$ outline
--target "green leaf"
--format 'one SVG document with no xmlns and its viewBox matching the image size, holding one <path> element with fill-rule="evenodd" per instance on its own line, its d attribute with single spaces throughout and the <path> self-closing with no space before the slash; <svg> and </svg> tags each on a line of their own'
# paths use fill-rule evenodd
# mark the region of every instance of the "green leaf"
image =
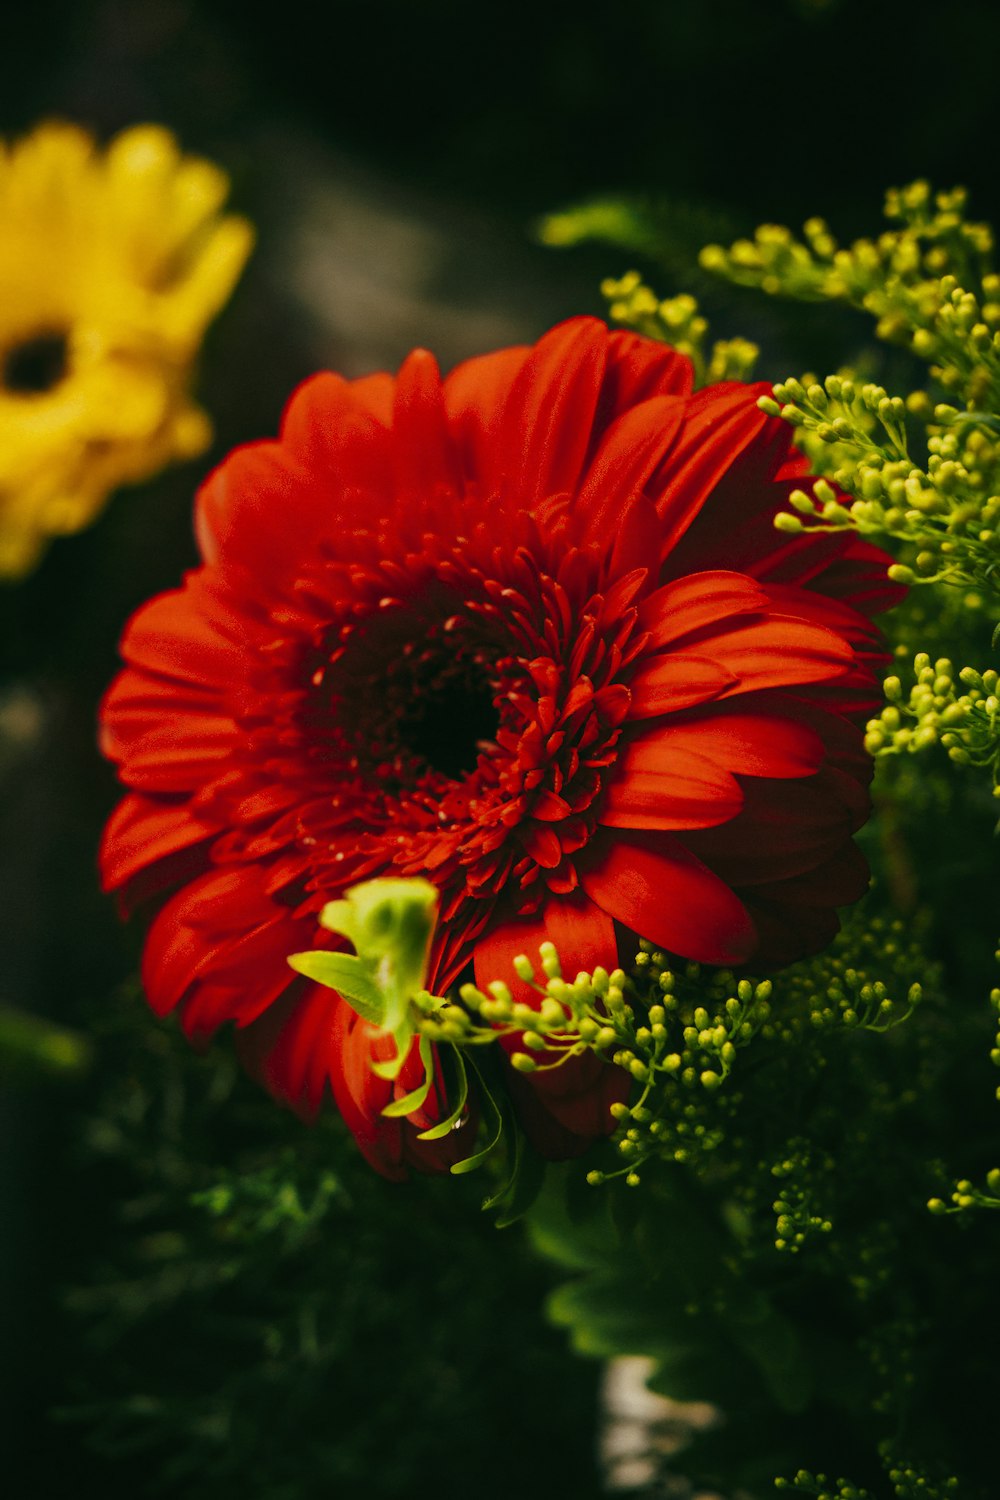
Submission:
<svg viewBox="0 0 1000 1500">
<path fill-rule="evenodd" d="M 551 1321 L 569 1330 L 573 1348 L 580 1354 L 602 1358 L 625 1354 L 662 1357 L 667 1337 L 658 1317 L 652 1315 L 650 1289 L 640 1287 L 616 1271 L 595 1273 L 559 1286 L 547 1299 L 546 1312 Z"/>
<path fill-rule="evenodd" d="M 297 972 L 314 981 L 337 990 L 361 1018 L 377 1026 L 382 1026 L 385 1008 L 383 996 L 362 960 L 353 955 L 327 952 L 320 950 L 292 954 L 286 961 Z"/>
<path fill-rule="evenodd" d="M 383 1116 L 395 1118 L 408 1116 L 421 1108 L 426 1100 L 432 1086 L 434 1077 L 432 1044 L 428 1038 L 421 1036 L 419 1046 L 419 1056 L 424 1068 L 424 1080 L 418 1087 L 400 1099 L 390 1102 L 381 1112 Z"/>
<path fill-rule="evenodd" d="M 443 1138 L 456 1126 L 461 1119 L 465 1109 L 468 1096 L 468 1078 L 465 1062 L 460 1051 L 453 1047 L 451 1051 L 456 1066 L 458 1082 L 457 1086 L 458 1102 L 447 1118 L 419 1134 L 418 1139 L 431 1141 Z"/>
<path fill-rule="evenodd" d="M 476 1074 L 479 1085 L 483 1116 L 483 1126 L 488 1137 L 488 1144 L 476 1153 L 452 1165 L 450 1169 L 452 1174 L 463 1175 L 474 1170 L 484 1162 L 498 1146 L 503 1134 L 503 1117 L 494 1097 L 486 1083 L 482 1071 L 469 1057 L 468 1064 Z"/>
<path fill-rule="evenodd" d="M 611 1217 L 611 1194 L 604 1188 L 596 1189 L 587 1184 L 579 1161 L 551 1165 L 546 1175 L 545 1190 L 533 1206 L 528 1221 L 528 1231 L 534 1247 L 541 1255 L 570 1270 L 585 1270 L 613 1263 L 620 1252 L 622 1242 Z"/>
<path fill-rule="evenodd" d="M 813 1394 L 813 1381 L 811 1365 L 804 1352 L 798 1335 L 791 1321 L 774 1310 L 763 1293 L 754 1298 L 747 1292 L 734 1302 L 726 1317 L 726 1329 L 737 1346 L 755 1365 L 777 1406 L 789 1413 L 799 1412 L 807 1406 Z"/>
<path fill-rule="evenodd" d="M 384 968 L 385 972 L 379 976 L 385 989 L 395 986 L 407 1000 L 425 985 L 430 940 L 435 926 L 438 896 L 436 888 L 426 880 L 381 878 L 361 883 L 349 889 L 344 900 L 327 903 L 320 915 L 321 925 L 350 937 L 360 957 Z"/>
<path fill-rule="evenodd" d="M 498 1207 L 499 1211 L 496 1223 L 498 1228 L 505 1228 L 517 1221 L 532 1207 L 542 1189 L 546 1171 L 546 1164 L 519 1130 L 516 1134 L 516 1152 L 515 1167 Z"/>
<path fill-rule="evenodd" d="M 355 943 L 355 926 L 353 904 L 348 900 L 342 899 L 326 903 L 322 909 L 319 917 L 320 925 L 330 931 L 347 938 L 350 942 Z"/>
<path fill-rule="evenodd" d="M 400 1025 L 393 1030 L 393 1039 L 396 1050 L 392 1058 L 382 1061 L 372 1061 L 370 1065 L 373 1072 L 384 1080 L 393 1081 L 398 1077 L 409 1055 L 411 1045 L 416 1031 L 408 1015 Z"/>
</svg>

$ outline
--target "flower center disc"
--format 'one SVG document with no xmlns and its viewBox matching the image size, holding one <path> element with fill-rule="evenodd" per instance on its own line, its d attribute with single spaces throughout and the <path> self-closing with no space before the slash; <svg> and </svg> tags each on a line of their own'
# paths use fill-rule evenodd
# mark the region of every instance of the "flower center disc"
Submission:
<svg viewBox="0 0 1000 1500">
<path fill-rule="evenodd" d="M 476 682 L 470 673 L 460 673 L 429 684 L 401 709 L 397 723 L 401 744 L 424 761 L 435 771 L 451 779 L 456 779 L 475 769 L 478 755 L 484 744 L 494 740 L 499 726 L 499 718 L 489 682 Z"/>
<path fill-rule="evenodd" d="M 46 393 L 59 383 L 66 374 L 68 361 L 68 342 L 65 332 L 51 331 L 42 333 L 16 344 L 5 353 L 2 364 L 2 384 L 8 391 L 18 394 L 34 395 Z"/>
</svg>

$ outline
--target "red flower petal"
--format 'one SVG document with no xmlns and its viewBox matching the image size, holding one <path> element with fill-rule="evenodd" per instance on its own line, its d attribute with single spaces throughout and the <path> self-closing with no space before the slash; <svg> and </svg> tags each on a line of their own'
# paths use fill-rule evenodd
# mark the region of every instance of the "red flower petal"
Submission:
<svg viewBox="0 0 1000 1500">
<path fill-rule="evenodd" d="M 619 756 L 600 811 L 600 823 L 609 827 L 679 830 L 711 827 L 730 820 L 743 808 L 743 794 L 733 776 L 704 755 L 691 752 L 654 732 L 630 744 Z"/>
<path fill-rule="evenodd" d="M 752 953 L 757 935 L 746 909 L 731 888 L 677 840 L 663 834 L 644 839 L 640 834 L 593 840 L 593 863 L 581 873 L 583 888 L 602 909 L 625 926 L 681 956 L 715 964 L 743 963 Z"/>
<path fill-rule="evenodd" d="M 514 958 L 526 953 L 540 975 L 538 952 L 542 941 L 554 942 L 562 963 L 564 975 L 571 980 L 579 970 L 592 971 L 596 966 L 615 967 L 617 947 L 614 925 L 608 916 L 581 894 L 549 903 L 538 917 L 506 923 L 486 935 L 477 946 L 475 957 L 476 981 L 481 987 L 498 978 L 509 984 L 517 1000 L 538 1007 L 541 996 L 513 973 Z M 588 1053 L 550 1068 L 543 1067 L 524 1077 L 524 1092 L 530 1091 L 538 1107 L 524 1120 L 535 1148 L 552 1160 L 578 1154 L 583 1142 L 609 1133 L 614 1123 L 609 1113 L 611 1104 L 626 1099 L 631 1089 L 630 1075 Z M 519 1050 L 513 1042 L 507 1050 Z"/>
<path fill-rule="evenodd" d="M 552 330 L 532 349 L 514 379 L 505 405 L 497 443 L 484 455 L 480 477 L 485 492 L 503 492 L 510 486 L 523 503 L 575 489 L 590 445 L 592 425 L 607 357 L 608 330 L 596 319 L 578 317 Z"/>
<path fill-rule="evenodd" d="M 677 712 L 717 699 L 727 692 L 739 688 L 739 677 L 719 662 L 701 656 L 678 653 L 671 653 L 645 661 L 634 673 L 629 684 L 631 697 L 627 717 L 636 720 Z"/>
<path fill-rule="evenodd" d="M 401 368 L 396 382 L 393 412 L 393 445 L 395 490 L 398 497 L 428 495 L 440 488 L 458 491 L 461 486 L 461 474 L 454 455 L 444 407 L 441 380 L 436 360 L 426 350 L 417 350 L 409 355 Z"/>
<path fill-rule="evenodd" d="M 102 838 L 99 861 L 104 890 L 115 890 L 132 881 L 148 866 L 166 865 L 168 872 L 177 855 L 198 847 L 218 832 L 217 827 L 204 821 L 191 811 L 186 800 L 173 804 L 156 798 L 133 794 L 125 797 L 109 818 Z"/>
<path fill-rule="evenodd" d="M 795 485 L 811 483 L 786 426 L 757 411 L 758 388 L 726 384 L 691 393 L 691 364 L 661 345 L 578 318 L 528 348 L 511 349 L 464 364 L 442 383 L 430 354 L 413 354 L 396 378 L 317 376 L 292 397 L 279 441 L 240 448 L 210 477 L 196 504 L 204 563 L 183 586 L 137 613 L 122 643 L 127 665 L 102 705 L 103 743 L 131 792 L 109 826 L 101 858 L 106 882 L 163 902 L 146 944 L 145 974 L 155 1008 L 178 1008 L 192 1037 L 233 1020 L 246 1065 L 304 1114 L 315 1111 L 329 1083 L 369 1159 L 393 1176 L 409 1165 L 438 1171 L 468 1149 L 462 1139 L 420 1144 L 415 1127 L 380 1115 L 391 1092 L 371 1071 L 372 1053 L 384 1045 L 332 994 L 289 975 L 286 954 L 326 940 L 315 919 L 322 902 L 377 874 L 428 876 L 442 893 L 431 983 L 444 988 L 459 977 L 477 946 L 487 961 L 511 935 L 545 930 L 571 963 L 612 962 L 615 920 L 678 953 L 722 963 L 803 952 L 834 929 L 833 903 L 859 891 L 863 872 L 849 840 L 868 812 L 863 724 L 876 700 L 881 644 L 869 616 L 892 599 L 880 552 L 844 535 L 779 537 L 771 522 Z M 525 1126 L 550 1154 L 570 1154 L 607 1125 L 606 1105 L 625 1076 L 590 1059 L 509 1084 Z M 445 1102 L 436 1090 L 423 1117 L 436 1120 Z"/>
<path fill-rule="evenodd" d="M 623 758 L 629 766 L 643 764 L 635 755 L 638 750 L 648 761 L 653 754 L 663 766 L 674 766 L 677 757 L 691 755 L 732 772 L 762 777 L 798 778 L 811 775 L 818 770 L 825 757 L 824 742 L 814 730 L 794 718 L 741 709 L 742 699 L 707 709 L 682 724 L 666 723 L 631 743 Z"/>
<path fill-rule="evenodd" d="M 610 424 L 618 414 L 652 397 L 667 394 L 689 397 L 694 386 L 694 371 L 690 359 L 669 347 L 627 330 L 614 330 L 608 336 L 608 359 L 599 410 L 595 422 L 595 430 L 599 431 Z"/>
<path fill-rule="evenodd" d="M 671 645 L 706 627 L 717 629 L 720 623 L 734 616 L 760 612 L 771 607 L 771 597 L 761 586 L 745 575 L 729 571 L 714 570 L 700 572 L 667 584 L 646 597 L 639 610 L 639 624 L 650 634 L 649 649 L 658 649 Z"/>
<path fill-rule="evenodd" d="M 446 412 L 453 439 L 461 456 L 466 477 L 470 480 L 480 480 L 494 462 L 494 451 L 498 442 L 505 402 L 511 387 L 531 352 L 530 346 L 517 346 L 473 358 L 457 366 L 444 380 L 443 391 Z"/>
<path fill-rule="evenodd" d="M 181 889 L 163 907 L 150 929 L 143 957 L 143 981 L 150 1004 L 157 1013 L 164 1016 L 183 1002 L 183 1027 L 190 1036 L 206 1037 L 229 1019 L 245 1025 L 268 1007 L 296 978 L 285 962 L 288 954 L 315 944 L 315 922 L 295 921 L 290 910 L 273 902 L 266 893 L 266 871 L 253 866 L 251 874 L 240 868 L 208 872 Z"/>
<path fill-rule="evenodd" d="M 777 423 L 757 409 L 756 400 L 770 389 L 763 385 L 719 384 L 695 392 L 688 402 L 683 431 L 649 488 L 664 523 L 661 555 L 666 555 L 682 537 L 723 477 L 738 465 L 747 449 L 760 440 L 761 435 Z"/>
<path fill-rule="evenodd" d="M 709 628 L 691 639 L 692 650 L 724 666 L 738 677 L 740 686 L 732 692 L 758 691 L 767 688 L 798 685 L 834 679 L 850 671 L 857 661 L 850 646 L 832 632 L 793 617 L 774 614 L 767 617 L 738 617 L 728 629 Z"/>
<path fill-rule="evenodd" d="M 664 457 L 682 429 L 686 405 L 680 397 L 666 396 L 649 400 L 620 416 L 608 430 L 592 463 L 581 482 L 578 503 L 582 514 L 587 518 L 587 538 L 604 545 L 616 534 L 647 480 Z M 655 552 L 645 558 L 646 566 L 655 567 L 661 554 L 662 527 Z"/>
</svg>

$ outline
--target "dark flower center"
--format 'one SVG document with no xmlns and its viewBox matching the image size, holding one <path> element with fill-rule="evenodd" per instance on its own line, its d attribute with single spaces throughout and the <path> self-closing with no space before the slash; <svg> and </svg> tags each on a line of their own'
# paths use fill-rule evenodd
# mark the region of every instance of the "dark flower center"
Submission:
<svg viewBox="0 0 1000 1500">
<path fill-rule="evenodd" d="M 44 394 L 58 384 L 66 374 L 68 362 L 68 338 L 62 331 L 49 331 L 40 333 L 13 346 L 4 354 L 2 366 L 2 383 L 7 390 L 19 394 Z"/>
<path fill-rule="evenodd" d="M 400 744 L 442 775 L 454 780 L 474 769 L 483 743 L 494 741 L 499 725 L 499 718 L 490 683 L 474 681 L 469 673 L 449 676 L 426 687 L 401 709 L 397 721 Z"/>
<path fill-rule="evenodd" d="M 368 775 L 387 792 L 413 786 L 430 773 L 455 782 L 476 770 L 479 755 L 494 744 L 501 725 L 502 694 L 498 686 L 496 642 L 489 640 L 473 621 L 435 609 L 390 609 L 367 619 L 361 629 L 340 637 L 328 659 L 311 668 L 309 674 L 314 691 L 307 714 L 313 743 L 327 731 Z"/>
</svg>

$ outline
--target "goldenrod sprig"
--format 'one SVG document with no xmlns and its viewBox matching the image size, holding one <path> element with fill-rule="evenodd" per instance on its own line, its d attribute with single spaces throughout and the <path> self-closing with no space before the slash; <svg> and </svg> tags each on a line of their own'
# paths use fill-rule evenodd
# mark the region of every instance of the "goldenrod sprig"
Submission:
<svg viewBox="0 0 1000 1500">
<path fill-rule="evenodd" d="M 985 1189 L 978 1188 L 968 1179 L 957 1180 L 950 1196 L 950 1204 L 939 1197 L 930 1198 L 927 1207 L 930 1212 L 938 1216 L 964 1213 L 977 1208 L 1000 1209 L 1000 1169 L 994 1167 L 985 1176 Z"/>
<path fill-rule="evenodd" d="M 939 744 L 956 764 L 989 770 L 995 795 L 1000 797 L 1000 674 L 993 668 L 981 673 L 969 665 L 957 672 L 949 658 L 940 658 L 933 662 L 927 653 L 917 653 L 913 665 L 913 683 L 907 692 L 899 676 L 888 677 L 883 686 L 888 705 L 867 726 L 865 745 L 871 754 L 883 757 L 918 753 Z"/>
<path fill-rule="evenodd" d="M 739 337 L 728 340 L 718 340 L 707 346 L 709 325 L 693 295 L 684 294 L 661 300 L 635 270 L 618 279 L 608 278 L 601 285 L 602 294 L 608 299 L 611 319 L 646 336 L 668 344 L 692 360 L 697 387 L 724 380 L 747 380 L 750 376 L 759 353 L 758 347 L 748 340 Z"/>
<path fill-rule="evenodd" d="M 789 497 L 790 511 L 779 514 L 774 524 L 785 533 L 853 530 L 864 536 L 897 539 L 906 546 L 905 561 L 890 568 L 890 577 L 905 584 L 943 582 L 1000 590 L 1000 447 L 990 414 L 978 415 L 940 404 L 931 410 L 929 421 L 923 402 L 891 396 L 879 386 L 832 375 L 823 382 L 791 379 L 774 386 L 774 397 L 762 397 L 758 405 L 770 415 L 779 416 L 796 428 L 797 441 L 813 465 L 853 499 L 846 506 L 824 480 Z M 908 425 L 924 420 L 926 429 L 920 444 L 928 452 L 925 465 L 913 460 Z"/>
<path fill-rule="evenodd" d="M 886 1477 L 891 1485 L 895 1500 L 955 1500 L 959 1492 L 959 1481 L 954 1475 L 939 1479 L 933 1478 L 925 1467 L 906 1460 L 895 1459 L 889 1452 L 883 1452 L 882 1459 Z M 793 1492 L 814 1497 L 818 1500 L 876 1500 L 871 1491 L 858 1486 L 846 1478 L 833 1478 L 825 1474 L 799 1469 L 792 1478 L 780 1477 L 775 1480 L 775 1488 L 781 1492 Z"/>
<path fill-rule="evenodd" d="M 1000 279 L 992 271 L 993 236 L 988 226 L 965 221 L 965 190 L 933 193 L 925 181 L 887 193 L 885 215 L 900 224 L 873 239 L 863 238 L 841 247 L 824 220 L 815 217 L 805 223 L 802 240 L 782 225 L 759 226 L 753 239 L 739 239 L 728 249 L 708 244 L 701 253 L 701 266 L 733 282 L 799 300 L 844 302 L 875 317 L 877 337 L 905 347 L 930 364 L 933 379 L 972 406 L 994 409 L 1000 387 Z"/>
</svg>

